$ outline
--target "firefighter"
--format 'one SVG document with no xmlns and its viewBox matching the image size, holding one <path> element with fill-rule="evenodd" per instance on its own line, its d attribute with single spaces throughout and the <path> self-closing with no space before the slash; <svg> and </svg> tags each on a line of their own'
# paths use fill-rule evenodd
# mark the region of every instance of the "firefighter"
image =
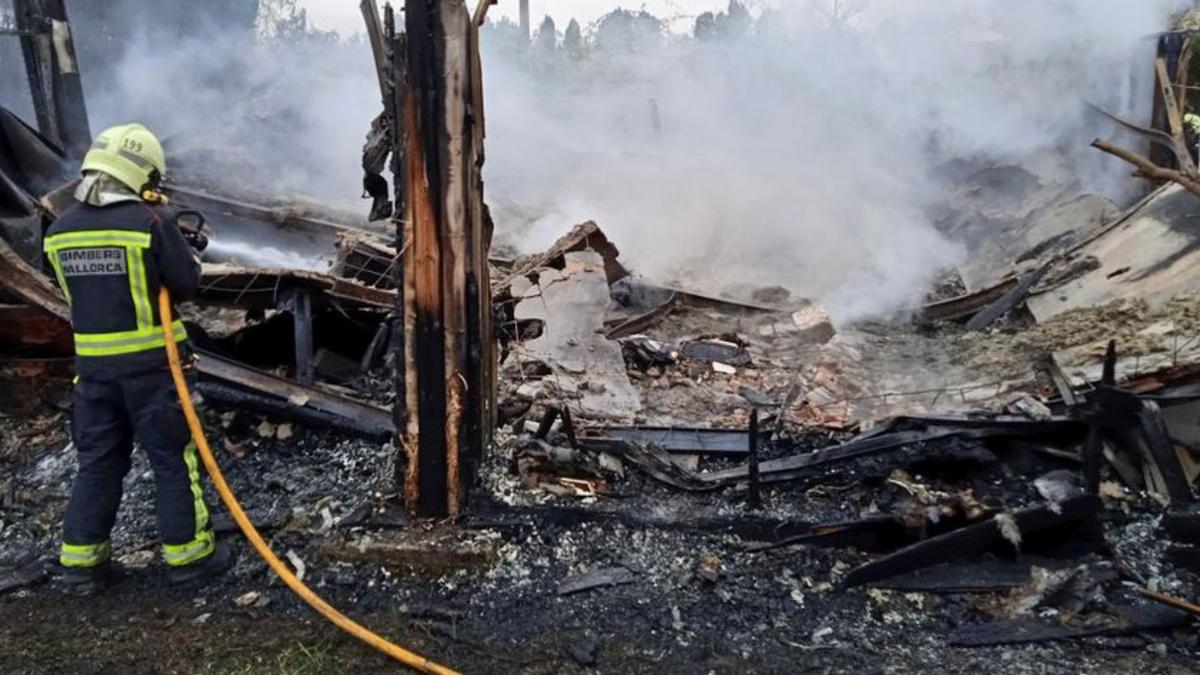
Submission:
<svg viewBox="0 0 1200 675">
<path fill-rule="evenodd" d="M 1186 146 L 1194 163 L 1199 161 L 1200 153 L 1200 116 L 1194 112 L 1189 112 L 1183 117 Z"/>
<path fill-rule="evenodd" d="M 180 320 L 163 329 L 155 303 L 161 284 L 177 299 L 188 299 L 199 285 L 199 261 L 166 209 L 160 189 L 166 171 L 164 151 L 156 137 L 140 123 L 109 128 L 97 137 L 82 164 L 82 180 L 75 193 L 76 201 L 46 232 L 43 249 L 71 308 L 76 354 L 76 371 L 72 431 L 80 467 L 64 519 L 60 580 L 68 590 L 85 595 L 104 589 L 115 575 L 110 538 L 136 438 L 147 454 L 156 482 L 156 514 L 164 559 L 172 582 L 186 583 L 221 572 L 233 562 L 230 550 L 217 546 L 200 483 L 200 464 L 171 379 L 164 345 L 166 340 L 175 340 L 187 355 L 187 334 Z"/>
</svg>

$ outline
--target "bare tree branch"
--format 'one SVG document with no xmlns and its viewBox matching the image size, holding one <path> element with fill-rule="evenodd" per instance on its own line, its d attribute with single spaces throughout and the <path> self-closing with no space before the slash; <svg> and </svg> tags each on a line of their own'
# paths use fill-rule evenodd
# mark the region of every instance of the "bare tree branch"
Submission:
<svg viewBox="0 0 1200 675">
<path fill-rule="evenodd" d="M 1177 170 L 1163 168 L 1155 164 L 1148 159 L 1129 150 L 1121 148 L 1101 139 L 1097 139 L 1091 145 L 1096 148 L 1132 164 L 1139 169 L 1134 175 L 1138 177 L 1175 182 L 1180 185 L 1196 196 L 1200 198 L 1200 181 Z"/>
<path fill-rule="evenodd" d="M 1089 107 L 1121 125 L 1127 129 L 1146 136 L 1154 143 L 1172 152 L 1179 166 L 1187 166 L 1190 162 L 1190 155 L 1186 160 L 1180 156 L 1178 147 L 1173 136 L 1162 131 L 1138 125 L 1128 121 L 1094 104 L 1089 102 Z"/>
</svg>

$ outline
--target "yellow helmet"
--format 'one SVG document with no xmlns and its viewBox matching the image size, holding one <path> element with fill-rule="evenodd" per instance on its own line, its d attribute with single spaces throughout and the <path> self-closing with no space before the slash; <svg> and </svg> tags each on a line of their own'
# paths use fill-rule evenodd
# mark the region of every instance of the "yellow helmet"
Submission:
<svg viewBox="0 0 1200 675">
<path fill-rule="evenodd" d="M 82 162 L 81 172 L 100 171 L 110 175 L 141 196 L 148 190 L 153 193 L 166 173 L 165 155 L 159 140 L 144 125 L 133 123 L 109 128 L 99 134 Z"/>
</svg>

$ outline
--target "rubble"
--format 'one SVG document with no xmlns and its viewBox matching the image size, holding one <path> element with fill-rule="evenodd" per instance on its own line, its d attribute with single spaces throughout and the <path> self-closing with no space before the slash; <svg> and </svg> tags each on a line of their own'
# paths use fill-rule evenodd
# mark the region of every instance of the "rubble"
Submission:
<svg viewBox="0 0 1200 675">
<path fill-rule="evenodd" d="M 822 305 L 775 286 L 704 290 L 638 275 L 597 222 L 578 224 L 543 252 L 488 261 L 491 221 L 481 201 L 482 117 L 475 46 L 456 43 L 440 63 L 470 84 L 449 93 L 401 77 L 413 63 L 390 12 L 369 34 L 387 110 L 373 125 L 364 157 L 374 220 L 387 220 L 395 232 L 305 209 L 253 204 L 210 189 L 173 188 L 178 203 L 210 213 L 218 226 L 197 299 L 183 310 L 199 359 L 195 367 L 207 426 L 234 488 L 298 574 L 343 605 L 388 621 L 396 634 L 419 634 L 468 663 L 481 653 L 492 670 L 562 670 L 562 664 L 624 672 L 666 662 L 685 670 L 793 670 L 798 659 L 830 671 L 985 667 L 1019 671 L 1121 669 L 1114 656 L 1136 648 L 1129 670 L 1188 668 L 1194 662 L 1200 544 L 1194 485 L 1200 475 L 1200 319 L 1194 196 L 1184 187 L 1160 187 L 1126 210 L 1020 167 L 966 165 L 940 216 L 948 233 L 979 234 L 978 250 L 913 314 L 836 323 Z M 0 112 L 0 332 L 0 609 L 55 619 L 46 574 L 75 469 L 65 413 L 72 347 L 65 303 L 41 265 L 39 230 L 69 199 L 65 154 L 5 110 Z M 157 579 L 151 470 L 138 452 L 112 544 L 133 580 L 100 610 L 120 615 L 134 605 L 175 602 Z M 226 610 L 271 623 L 288 620 L 299 605 L 247 554 L 230 575 L 170 609 L 172 625 L 228 628 Z M 397 122 L 406 96 L 452 103 L 444 121 L 422 120 L 452 140 L 455 167 L 421 163 L 429 137 Z M 213 526 L 225 542 L 249 554 L 228 515 L 214 507 Z M 382 173 L 389 153 L 408 160 L 388 184 Z"/>
<path fill-rule="evenodd" d="M 536 389 L 525 396 L 535 401 L 546 396 L 572 401 L 579 417 L 605 419 L 613 421 L 631 421 L 641 408 L 639 395 L 630 384 L 620 346 L 605 336 L 603 329 L 603 313 L 609 302 L 603 257 L 598 253 L 583 251 L 565 253 L 562 271 L 552 267 L 536 268 L 536 283 L 520 276 L 512 281 L 512 293 L 515 300 L 514 319 L 517 323 L 536 321 L 545 327 L 539 336 L 512 346 L 502 366 L 502 373 L 521 384 L 531 385 Z"/>
<path fill-rule="evenodd" d="M 496 536 L 484 533 L 471 537 L 464 537 L 455 532 L 417 531 L 351 537 L 345 541 L 337 540 L 323 544 L 321 553 L 330 560 L 347 563 L 374 563 L 395 571 L 439 577 L 458 570 L 485 570 L 495 564 L 498 540 Z"/>
<path fill-rule="evenodd" d="M 636 575 L 630 570 L 624 567 L 614 567 L 601 569 L 566 579 L 558 587 L 558 596 L 565 596 L 593 589 L 633 583 L 636 579 Z"/>
<path fill-rule="evenodd" d="M 927 621 L 930 610 L 857 591 L 837 597 L 834 589 L 864 585 L 919 597 L 943 597 L 940 611 L 959 612 L 964 597 L 1009 597 L 1047 570 L 1075 569 L 1078 553 L 1057 551 L 1052 533 L 1105 530 L 1099 536 L 1137 542 L 1103 520 L 1141 517 L 1147 498 L 1135 484 L 1127 499 L 1098 501 L 1065 477 L 1079 475 L 1088 427 L 1055 394 L 1031 385 L 989 394 L 993 412 L 948 413 L 972 405 L 965 396 L 926 396 L 927 413 L 878 422 L 859 404 L 813 419 L 814 405 L 849 395 L 872 396 L 868 364 L 884 354 L 867 346 L 909 326 L 842 327 L 826 341 L 779 328 L 797 322 L 792 314 L 710 303 L 701 308 L 674 300 L 631 336 L 612 337 L 613 295 L 600 254 L 582 249 L 561 256 L 562 269 L 546 267 L 513 279 L 513 321 L 539 325 L 505 344 L 503 409 L 516 410 L 516 437 L 505 437 L 484 467 L 485 493 L 503 501 L 468 515 L 465 534 L 420 535 L 384 501 L 364 493 L 358 474 L 317 478 L 306 498 L 290 493 L 275 511 L 256 515 L 289 544 L 308 574 L 353 597 L 444 603 L 465 588 L 497 610 L 525 602 L 532 583 L 587 607 L 605 607 L 647 595 L 671 604 L 707 585 L 716 596 L 663 618 L 672 634 L 740 639 L 701 617 L 704 612 L 764 612 L 760 574 L 802 559 L 803 579 L 791 571 L 785 615 L 823 617 L 822 645 L 849 639 L 841 617 L 867 612 L 876 631 Z M 213 355 L 201 360 L 202 391 L 216 409 L 244 399 L 224 398 L 223 383 L 271 397 L 233 418 L 208 425 L 232 440 L 224 460 L 242 492 L 265 476 L 291 476 L 298 454 L 284 448 L 318 442 L 326 453 L 364 452 L 379 487 L 387 485 L 387 449 L 362 441 L 330 443 L 327 429 L 369 426 L 362 438 L 387 439 L 394 428 L 390 413 L 374 403 L 370 371 L 357 376 L 343 358 L 335 380 L 366 393 L 360 401 L 335 388 L 327 367 L 316 367 L 313 386 Z M 1169 630 L 1182 624 L 1178 613 L 1158 612 L 1116 593 L 1120 581 L 1100 581 L 1106 601 L 1065 624 L 1046 617 L 1062 603 L 1049 586 L 1009 618 L 971 620 L 921 649 L 965 648 Z M 276 303 L 261 303 L 221 318 L 213 336 L 244 345 L 274 320 L 283 336 L 293 332 L 287 314 L 252 318 L 257 311 L 278 312 Z M 1054 353 L 1059 346 L 1131 334 L 1114 321 L 1114 331 L 1081 331 L 1060 319 L 1016 333 Z M 1183 591 L 1183 558 L 1162 551 L 1122 561 L 1175 592 Z M 241 568 L 228 600 L 244 599 L 245 610 L 272 612 L 282 602 Z M 825 359 L 805 377 L 776 365 L 813 356 Z M 1013 339 L 987 331 L 966 343 L 981 362 L 985 344 Z M 127 551 L 151 530 L 149 520 L 135 521 L 133 541 L 122 533 L 117 549 Z M 751 446 L 756 449 L 759 511 L 750 510 Z M 570 504 L 513 518 L 494 511 Z M 432 590 L 401 589 L 413 575 L 435 582 Z M 1152 314 L 1111 309 L 1132 327 Z M 1080 410 L 1094 394 L 1065 382 Z M 14 572 L 14 589 L 36 587 L 37 577 Z M 749 421 L 755 410 L 760 417 L 760 440 L 752 444 Z M 671 410 L 670 424 L 654 424 L 647 411 Z M 711 363 L 730 363 L 735 375 L 711 373 Z M 204 325 L 220 315 L 207 309 L 193 316 Z M 253 464 L 283 461 L 288 466 L 261 472 Z M 24 550 L 44 534 L 13 538 Z M 689 553 L 699 546 L 714 551 L 717 561 Z M 1084 555 L 1101 555 L 1094 541 L 1085 538 Z M 302 422 L 282 436 L 283 417 Z M 963 335 L 948 327 L 945 339 L 961 343 Z M 1107 485 L 1123 478 L 1102 468 Z M 71 466 L 60 448 L 59 472 Z M 1060 567 L 1042 568 L 1047 555 Z M 843 430 L 861 427 L 857 439 Z M 663 399 L 677 388 L 682 398 Z"/>
</svg>

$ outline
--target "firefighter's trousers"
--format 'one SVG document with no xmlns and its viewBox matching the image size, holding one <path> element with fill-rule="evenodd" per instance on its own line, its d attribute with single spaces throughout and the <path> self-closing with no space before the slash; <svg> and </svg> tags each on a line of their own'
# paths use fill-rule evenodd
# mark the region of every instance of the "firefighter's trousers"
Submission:
<svg viewBox="0 0 1200 675">
<path fill-rule="evenodd" d="M 81 379 L 74 388 L 73 437 L 79 460 L 79 470 L 66 514 L 60 560 L 67 567 L 88 567 L 103 564 L 111 555 L 110 537 L 123 491 L 123 481 L 131 466 L 133 445 L 135 438 L 147 454 L 156 482 L 156 516 L 166 564 L 178 567 L 202 560 L 214 551 L 214 539 L 200 483 L 199 460 L 168 371 L 159 371 L 111 381 Z"/>
</svg>

